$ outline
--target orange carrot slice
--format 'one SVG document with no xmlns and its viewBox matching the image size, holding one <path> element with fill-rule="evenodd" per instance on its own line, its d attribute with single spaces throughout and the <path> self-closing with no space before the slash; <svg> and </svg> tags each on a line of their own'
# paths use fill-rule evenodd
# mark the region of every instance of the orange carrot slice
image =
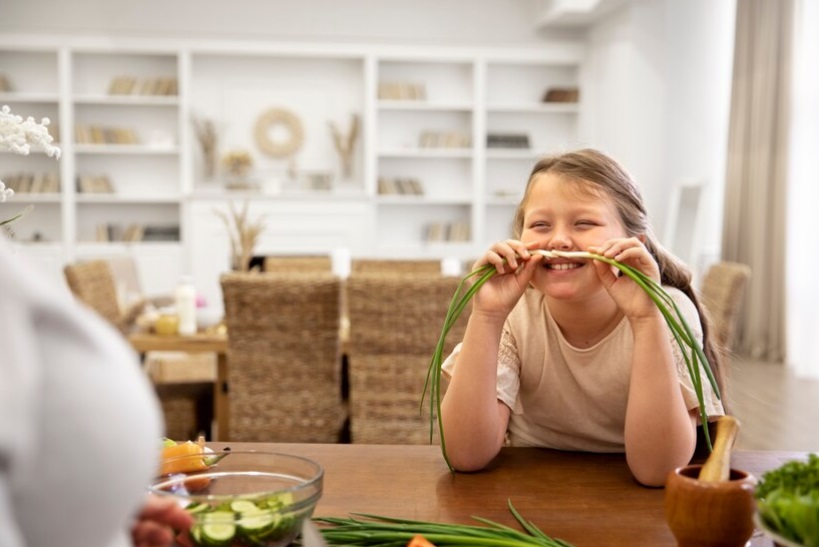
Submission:
<svg viewBox="0 0 819 547">
<path fill-rule="evenodd" d="M 435 547 L 435 545 L 426 539 L 423 535 L 418 534 L 413 536 L 409 543 L 408 542 L 407 547 Z"/>
</svg>

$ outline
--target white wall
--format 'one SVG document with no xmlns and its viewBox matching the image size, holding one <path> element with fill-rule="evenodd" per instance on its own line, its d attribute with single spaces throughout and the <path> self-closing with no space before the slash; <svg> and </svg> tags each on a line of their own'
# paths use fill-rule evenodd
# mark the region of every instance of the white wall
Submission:
<svg viewBox="0 0 819 547">
<path fill-rule="evenodd" d="M 733 39 L 735 0 L 631 0 L 587 30 L 589 49 L 584 102 L 589 106 L 582 133 L 588 145 L 604 148 L 623 162 L 640 182 L 658 236 L 662 236 L 672 185 L 683 178 L 703 178 L 708 182 L 702 247 L 692 266 L 700 270 L 719 254 Z M 0 0 L 0 31 L 15 32 L 259 39 L 289 41 L 344 41 L 374 43 L 485 45 L 535 44 L 549 38 L 582 34 L 584 30 L 538 29 L 539 0 L 419 0 L 412 2 L 389 0 L 303 0 L 296 2 L 249 0 L 71 0 Z"/>
<path fill-rule="evenodd" d="M 721 242 L 723 192 L 732 65 L 735 0 L 633 0 L 623 9 L 592 27 L 588 34 L 589 51 L 588 74 L 593 95 L 588 123 L 589 142 L 610 152 L 627 166 L 640 184 L 656 233 L 662 239 L 674 184 L 685 179 L 703 179 L 707 183 L 699 233 L 703 236 L 694 257 L 686 257 L 697 275 L 718 256 Z"/>
<path fill-rule="evenodd" d="M 536 13 L 537 0 L 415 0 L 301 0 L 295 1 L 261 0 L 1 0 L 0 5 L 0 31 L 30 31 L 35 32 L 132 34 L 143 36 L 272 39 L 286 41 L 323 41 L 388 42 L 439 44 L 455 43 L 493 45 L 533 43 L 540 39 L 533 23 Z"/>
</svg>

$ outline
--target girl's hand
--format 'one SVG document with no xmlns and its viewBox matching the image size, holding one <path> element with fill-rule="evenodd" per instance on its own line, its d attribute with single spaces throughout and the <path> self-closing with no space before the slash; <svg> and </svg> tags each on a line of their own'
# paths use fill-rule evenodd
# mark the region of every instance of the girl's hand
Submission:
<svg viewBox="0 0 819 547">
<path fill-rule="evenodd" d="M 174 544 L 176 534 L 175 530 L 188 530 L 193 523 L 193 518 L 172 499 L 165 499 L 149 494 L 131 529 L 132 540 L 135 547 L 168 547 Z"/>
<path fill-rule="evenodd" d="M 523 294 L 543 257 L 542 255 L 529 253 L 530 249 L 538 248 L 538 243 L 531 243 L 525 244 L 518 240 L 510 239 L 493 244 L 481 258 L 475 263 L 474 268 L 489 264 L 493 265 L 498 273 L 482 286 L 473 299 L 473 314 L 477 311 L 490 314 L 506 317 Z"/>
<path fill-rule="evenodd" d="M 592 260 L 595 268 L 602 283 L 624 314 L 631 320 L 651 317 L 655 317 L 658 311 L 656 306 L 647 293 L 628 277 L 622 274 L 615 268 L 597 260 Z M 618 261 L 640 271 L 658 282 L 660 279 L 659 268 L 656 262 L 640 239 L 636 237 L 609 240 L 598 246 L 589 248 L 589 252 L 601 255 Z"/>
</svg>

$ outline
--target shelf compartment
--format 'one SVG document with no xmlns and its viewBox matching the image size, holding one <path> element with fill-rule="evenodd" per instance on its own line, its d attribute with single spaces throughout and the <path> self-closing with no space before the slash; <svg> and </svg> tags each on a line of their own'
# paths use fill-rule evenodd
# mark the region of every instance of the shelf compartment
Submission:
<svg viewBox="0 0 819 547">
<path fill-rule="evenodd" d="M 4 203 L 5 216 L 13 216 L 33 203 L 33 208 L 10 226 L 14 234 L 14 239 L 22 243 L 53 243 L 57 244 L 62 242 L 62 221 L 61 204 L 57 202 L 38 200 L 18 200 L 16 194 L 11 200 Z"/>
<path fill-rule="evenodd" d="M 39 97 L 55 97 L 59 90 L 58 77 L 59 73 L 57 50 L 46 51 L 30 50 L 2 49 L 0 53 L 0 75 L 5 79 L 9 88 L 4 91 L 0 89 L 4 97 L 9 96 L 17 96 L 34 98 Z"/>
<path fill-rule="evenodd" d="M 531 154 L 531 158 L 557 150 L 575 148 L 578 144 L 578 117 L 570 113 L 545 114 L 534 116 L 523 113 L 490 113 L 487 117 L 487 135 L 527 135 L 529 142 L 529 149 L 487 148 L 487 156 L 490 157 L 494 154 L 501 155 L 526 156 L 525 153 Z"/>
<path fill-rule="evenodd" d="M 149 242 L 180 242 L 180 206 L 176 204 L 141 204 L 127 203 L 120 205 L 108 203 L 77 203 L 77 240 L 86 243 L 124 243 L 132 226 L 141 226 L 144 231 L 144 236 L 140 241 Z M 160 241 L 150 240 L 149 227 L 153 227 L 154 237 L 162 237 Z"/>
<path fill-rule="evenodd" d="M 418 157 L 404 158 L 381 158 L 378 163 L 378 178 L 381 182 L 381 188 L 378 195 L 380 199 L 421 198 L 427 200 L 470 201 L 473 197 L 473 181 L 472 164 L 468 157 L 456 159 L 448 158 L 428 158 Z M 414 187 L 420 187 L 424 194 L 414 194 L 409 190 Z"/>
<path fill-rule="evenodd" d="M 153 149 L 174 149 L 179 141 L 178 119 L 177 110 L 170 105 L 141 105 L 137 108 L 115 104 L 84 104 L 75 106 L 74 142 L 78 145 L 91 145 L 141 146 Z"/>
<path fill-rule="evenodd" d="M 379 228 L 376 237 L 376 246 L 386 249 L 392 246 L 405 248 L 410 247 L 418 249 L 430 244 L 441 245 L 464 245 L 470 243 L 472 238 L 471 215 L 472 206 L 468 204 L 428 204 L 423 207 L 408 207 L 402 204 L 383 204 L 378 207 L 376 215 L 376 224 Z M 449 240 L 446 230 L 452 227 L 465 227 L 467 233 L 456 236 L 454 240 Z M 439 234 L 430 236 L 430 228 L 434 228 Z"/>
<path fill-rule="evenodd" d="M 413 96 L 418 98 L 401 100 L 409 104 L 469 104 L 474 102 L 473 66 L 471 61 L 456 62 L 442 61 L 409 60 L 381 60 L 378 65 L 378 81 L 380 93 L 376 94 L 383 100 L 394 101 L 393 97 L 397 94 L 402 95 L 402 86 L 412 88 L 410 93 L 402 96 Z"/>
<path fill-rule="evenodd" d="M 75 97 L 109 95 L 116 78 L 133 78 L 133 86 L 129 93 L 115 96 L 141 96 L 160 97 L 178 95 L 178 56 L 174 53 L 134 52 L 120 51 L 80 51 L 73 54 L 73 66 L 72 92 Z M 176 82 L 177 91 L 167 87 L 171 82 Z"/>
<path fill-rule="evenodd" d="M 101 198 L 120 200 L 168 201 L 177 200 L 181 194 L 178 157 L 171 155 L 137 155 L 122 157 L 111 155 L 88 155 L 84 154 L 77 157 L 77 164 L 76 168 L 78 197 Z M 112 193 L 107 192 L 109 185 Z"/>
<path fill-rule="evenodd" d="M 489 109 L 499 108 L 507 108 L 511 105 L 532 105 L 540 103 L 546 106 L 564 106 L 576 103 L 543 103 L 544 96 L 549 89 L 558 88 L 579 88 L 579 63 L 556 64 L 535 62 L 527 63 L 513 63 L 490 62 L 487 66 L 486 102 Z"/>
</svg>

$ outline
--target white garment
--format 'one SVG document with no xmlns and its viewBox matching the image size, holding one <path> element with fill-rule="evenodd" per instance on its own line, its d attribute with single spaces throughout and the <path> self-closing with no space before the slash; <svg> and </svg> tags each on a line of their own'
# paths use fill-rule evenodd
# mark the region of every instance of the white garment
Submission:
<svg viewBox="0 0 819 547">
<path fill-rule="evenodd" d="M 625 452 L 624 430 L 633 350 L 633 336 L 628 320 L 624 318 L 603 340 L 588 348 L 577 348 L 568 343 L 549 311 L 543 294 L 534 289 L 528 289 L 505 321 L 499 350 L 497 376 L 497 398 L 512 410 L 507 430 L 507 443 L 513 446 L 538 446 L 566 450 L 597 452 Z M 677 367 L 681 392 L 689 410 L 699 407 L 682 354 L 669 328 L 669 337 Z M 680 291 L 666 286 L 667 291 L 674 299 L 700 343 L 702 337 L 699 317 L 693 303 Z M 723 407 L 712 391 L 704 370 L 700 364 L 705 407 L 709 418 L 724 414 Z M 460 343 L 442 366 L 446 375 L 456 374 Z"/>
<path fill-rule="evenodd" d="M 158 403 L 134 353 L 118 333 L 95 314 L 74 302 L 70 295 L 31 267 L 0 238 L 0 364 L 0 547 L 118 547 L 131 545 L 130 530 L 132 518 L 143 502 L 146 485 L 156 469 L 162 425 Z"/>
</svg>

